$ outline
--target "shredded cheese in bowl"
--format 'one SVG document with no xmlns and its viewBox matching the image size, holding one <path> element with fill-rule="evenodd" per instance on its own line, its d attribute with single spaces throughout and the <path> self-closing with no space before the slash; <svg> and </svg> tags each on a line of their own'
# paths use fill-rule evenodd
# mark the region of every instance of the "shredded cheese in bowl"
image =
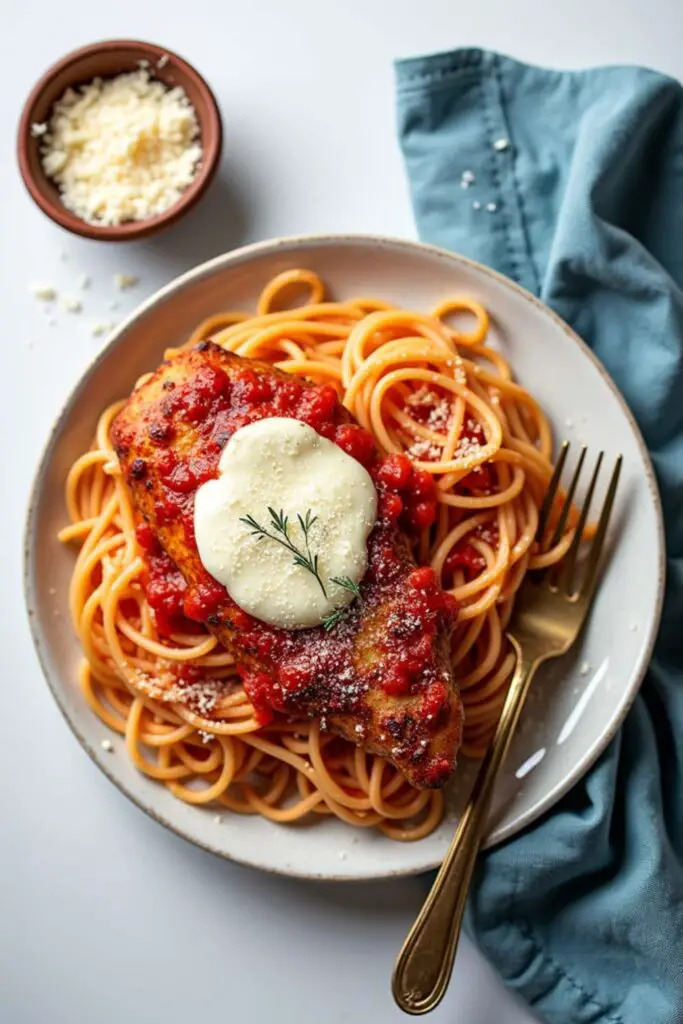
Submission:
<svg viewBox="0 0 683 1024">
<path fill-rule="evenodd" d="M 59 187 L 63 204 L 72 212 L 89 223 L 115 226 L 132 221 L 143 221 L 163 212 L 176 203 L 198 172 L 202 155 L 198 115 L 181 87 L 170 88 L 151 77 L 148 70 L 141 69 L 105 80 L 98 78 L 76 89 L 69 88 L 55 104 L 45 131 L 41 137 L 41 158 L 44 171 Z"/>
</svg>

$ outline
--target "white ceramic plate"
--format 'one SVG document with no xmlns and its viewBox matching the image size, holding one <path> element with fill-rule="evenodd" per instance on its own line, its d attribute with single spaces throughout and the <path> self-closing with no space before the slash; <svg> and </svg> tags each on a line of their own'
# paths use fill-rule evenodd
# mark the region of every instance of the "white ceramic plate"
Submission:
<svg viewBox="0 0 683 1024">
<path fill-rule="evenodd" d="M 200 319 L 225 308 L 252 308 L 265 281 L 285 269 L 303 265 L 320 273 L 337 299 L 371 293 L 406 307 L 427 309 L 446 296 L 465 292 L 481 301 L 492 314 L 492 339 L 507 355 L 519 380 L 535 394 L 552 420 L 557 436 L 605 450 L 608 461 L 623 452 L 624 463 L 613 533 L 613 554 L 588 627 L 572 656 L 551 665 L 537 680 L 495 795 L 489 843 L 501 842 L 545 812 L 590 766 L 614 734 L 633 699 L 646 668 L 660 617 L 664 559 L 659 498 L 646 449 L 626 406 L 603 369 L 576 335 L 539 301 L 496 273 L 458 256 L 426 246 L 371 237 L 322 237 L 278 240 L 248 247 L 213 260 L 177 279 L 146 302 L 116 331 L 108 345 L 79 383 L 58 420 L 37 473 L 26 534 L 26 595 L 36 647 L 50 688 L 75 735 L 106 775 L 145 811 L 185 838 L 222 856 L 278 873 L 311 878 L 362 879 L 417 873 L 440 863 L 473 777 L 473 765 L 462 764 L 450 789 L 448 817 L 436 833 L 414 844 L 399 844 L 369 830 L 359 831 L 332 820 L 301 826 L 280 826 L 259 818 L 224 815 L 218 825 L 212 811 L 188 806 L 135 770 L 116 737 L 114 754 L 102 752 L 101 741 L 110 735 L 82 701 L 75 679 L 80 648 L 68 624 L 67 592 L 74 554 L 57 543 L 56 533 L 66 520 L 62 486 L 71 461 L 88 446 L 101 408 L 129 392 L 138 375 L 156 366 L 165 347 L 182 342 Z"/>
</svg>

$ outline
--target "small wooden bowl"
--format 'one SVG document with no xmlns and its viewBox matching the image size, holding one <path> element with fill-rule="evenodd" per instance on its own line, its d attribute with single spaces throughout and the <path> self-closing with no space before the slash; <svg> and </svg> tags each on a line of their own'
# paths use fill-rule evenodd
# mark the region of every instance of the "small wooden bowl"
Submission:
<svg viewBox="0 0 683 1024">
<path fill-rule="evenodd" d="M 89 238 L 111 241 L 127 241 L 148 236 L 176 221 L 202 197 L 217 170 L 222 146 L 222 125 L 216 100 L 209 86 L 194 68 L 177 55 L 161 46 L 134 40 L 113 40 L 93 44 L 74 51 L 52 66 L 35 85 L 24 106 L 20 121 L 17 145 L 19 167 L 24 183 L 35 202 L 55 223 L 76 234 Z M 165 211 L 142 221 L 134 221 L 112 226 L 88 223 L 69 211 L 62 203 L 58 187 L 45 175 L 40 158 L 41 139 L 31 136 L 31 124 L 47 122 L 53 106 L 67 88 L 88 83 L 97 76 L 105 78 L 140 69 L 140 61 L 148 61 L 151 75 L 169 86 L 181 86 L 196 112 L 199 123 L 203 155 L 196 176 L 177 202 Z"/>
</svg>

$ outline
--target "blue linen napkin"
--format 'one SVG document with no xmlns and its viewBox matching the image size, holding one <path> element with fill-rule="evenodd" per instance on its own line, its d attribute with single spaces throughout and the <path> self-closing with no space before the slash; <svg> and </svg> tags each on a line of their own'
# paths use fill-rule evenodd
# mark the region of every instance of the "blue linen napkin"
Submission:
<svg viewBox="0 0 683 1024">
<path fill-rule="evenodd" d="M 563 73 L 529 66 L 490 52 L 463 50 L 397 63 L 399 130 L 420 237 L 491 265 L 541 297 L 578 331 L 606 366 L 636 416 L 651 453 L 660 485 L 666 522 L 668 582 L 662 626 L 645 684 L 616 739 L 591 771 L 549 814 L 516 838 L 482 856 L 470 901 L 469 926 L 510 987 L 520 992 L 549 1022 L 580 1024 L 666 1024 L 683 1021 L 683 92 L 678 83 L 650 70 L 624 66 Z M 463 170 L 475 173 L 477 187 L 461 188 Z"/>
</svg>

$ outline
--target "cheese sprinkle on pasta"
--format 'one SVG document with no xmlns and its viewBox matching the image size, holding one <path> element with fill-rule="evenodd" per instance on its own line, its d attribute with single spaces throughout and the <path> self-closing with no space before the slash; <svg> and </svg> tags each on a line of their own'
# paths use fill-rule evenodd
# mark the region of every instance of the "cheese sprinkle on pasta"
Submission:
<svg viewBox="0 0 683 1024">
<path fill-rule="evenodd" d="M 202 154 L 197 116 L 185 92 L 179 87 L 169 88 L 143 69 L 106 80 L 98 78 L 76 90 L 69 88 L 55 104 L 42 143 L 41 154 L 44 171 L 58 185 L 64 206 L 87 222 L 108 225 L 145 220 L 164 211 L 177 201 L 196 175 Z"/>
</svg>

